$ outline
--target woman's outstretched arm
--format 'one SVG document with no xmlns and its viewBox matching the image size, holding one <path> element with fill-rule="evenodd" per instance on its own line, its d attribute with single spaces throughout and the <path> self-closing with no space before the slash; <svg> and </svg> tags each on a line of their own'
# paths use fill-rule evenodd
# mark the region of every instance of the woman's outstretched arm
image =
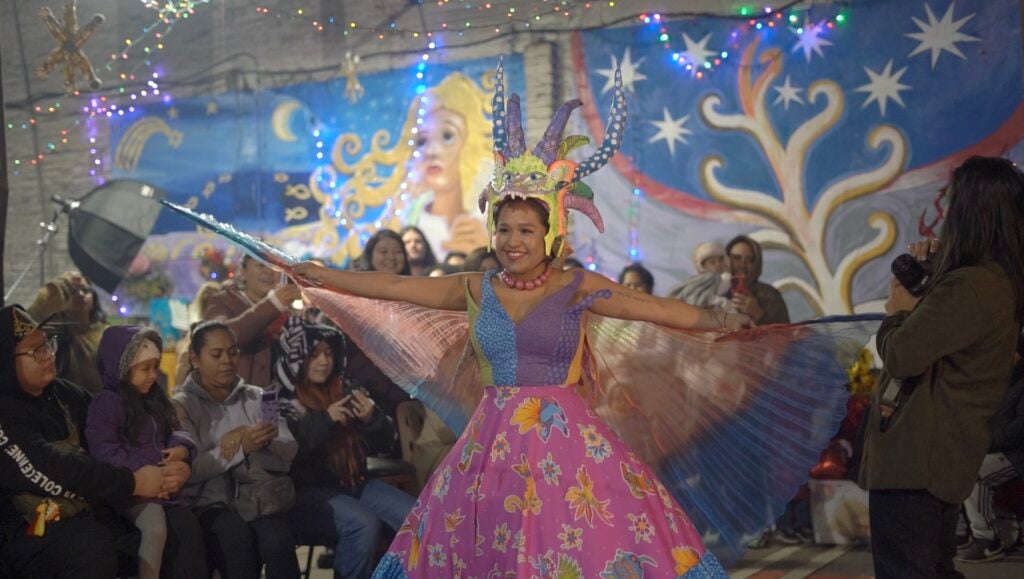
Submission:
<svg viewBox="0 0 1024 579">
<path fill-rule="evenodd" d="M 340 270 L 323 267 L 313 262 L 302 262 L 292 267 L 291 274 L 300 282 L 307 281 L 366 298 L 408 302 L 413 304 L 436 309 L 461 311 L 467 308 L 464 283 L 467 278 L 480 277 L 480 273 L 467 273 L 438 277 L 425 277 L 403 276 L 387 272 L 357 272 Z"/>
<path fill-rule="evenodd" d="M 718 330 L 733 330 L 751 327 L 752 323 L 750 317 L 744 314 L 727 313 L 722 311 L 699 308 L 678 300 L 657 297 L 627 288 L 613 282 L 597 274 L 586 272 L 582 289 L 589 293 L 606 289 L 611 292 L 611 299 L 596 299 L 589 309 L 599 315 L 621 319 L 650 322 L 677 329 Z"/>
</svg>

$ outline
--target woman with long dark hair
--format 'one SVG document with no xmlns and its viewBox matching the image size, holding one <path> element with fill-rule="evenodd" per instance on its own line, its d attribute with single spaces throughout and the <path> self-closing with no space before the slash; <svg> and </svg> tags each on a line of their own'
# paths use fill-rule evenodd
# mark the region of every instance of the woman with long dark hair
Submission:
<svg viewBox="0 0 1024 579">
<path fill-rule="evenodd" d="M 281 350 L 275 367 L 274 386 L 279 392 L 280 408 L 298 442 L 299 450 L 290 470 L 297 489 L 296 505 L 289 514 L 294 528 L 314 535 L 335 537 L 334 573 L 336 578 L 359 578 L 369 575 L 381 529 L 386 525 L 395 533 L 414 503 L 413 497 L 385 483 L 368 477 L 367 456 L 390 451 L 395 439 L 395 429 L 388 415 L 376 405 L 366 392 L 352 383 L 346 372 L 346 339 L 340 331 L 328 326 L 310 324 L 297 318 L 290 318 L 280 337 Z"/>
<path fill-rule="evenodd" d="M 956 551 L 955 531 L 960 503 L 969 496 L 990 442 L 989 421 L 1001 407 L 1010 379 L 1013 352 L 1024 315 L 1024 174 L 1006 159 L 973 157 L 954 170 L 947 192 L 949 203 L 940 239 L 912 244 L 911 251 L 920 261 L 932 256 L 935 267 L 922 297 L 915 297 L 895 279 L 891 282 L 885 317 L 876 339 L 884 368 L 867 427 L 860 483 L 870 490 L 870 513 L 875 573 L 880 579 L 893 578 L 958 576 L 953 561 Z"/>
<path fill-rule="evenodd" d="M 409 225 L 402 229 L 400 233 L 406 252 L 411 270 L 411 275 L 427 275 L 431 268 L 437 264 L 437 260 L 432 248 L 424 233 L 417 227 Z"/>
<path fill-rule="evenodd" d="M 367 242 L 363 252 L 357 260 L 356 269 L 360 271 L 382 271 L 394 273 L 401 275 L 411 275 L 410 264 L 402 237 L 393 231 L 386 229 L 382 229 L 373 234 Z"/>
</svg>

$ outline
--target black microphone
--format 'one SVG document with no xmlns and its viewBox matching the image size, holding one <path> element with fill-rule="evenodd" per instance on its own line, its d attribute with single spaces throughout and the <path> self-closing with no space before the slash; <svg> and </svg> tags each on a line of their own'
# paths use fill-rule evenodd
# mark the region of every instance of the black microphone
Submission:
<svg viewBox="0 0 1024 579">
<path fill-rule="evenodd" d="M 916 297 L 922 295 L 932 271 L 932 266 L 930 261 L 919 261 L 911 255 L 906 253 L 900 255 L 895 258 L 891 265 L 891 270 L 893 274 L 903 287 L 912 295 Z"/>
</svg>

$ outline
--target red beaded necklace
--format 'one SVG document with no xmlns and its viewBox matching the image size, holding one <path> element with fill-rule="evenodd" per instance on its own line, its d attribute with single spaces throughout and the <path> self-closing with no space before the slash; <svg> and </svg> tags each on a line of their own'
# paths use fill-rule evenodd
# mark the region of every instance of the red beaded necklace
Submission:
<svg viewBox="0 0 1024 579">
<path fill-rule="evenodd" d="M 535 279 L 525 281 L 513 278 L 506 270 L 502 270 L 499 274 L 501 281 L 509 288 L 517 290 L 531 291 L 540 287 L 551 277 L 552 270 L 549 264 L 542 273 Z"/>
</svg>

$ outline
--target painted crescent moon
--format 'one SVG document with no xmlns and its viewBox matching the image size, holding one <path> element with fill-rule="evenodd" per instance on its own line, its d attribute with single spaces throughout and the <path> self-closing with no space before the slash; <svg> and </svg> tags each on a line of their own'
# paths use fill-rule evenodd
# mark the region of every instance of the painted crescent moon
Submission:
<svg viewBox="0 0 1024 579">
<path fill-rule="evenodd" d="M 290 122 L 292 113 L 301 107 L 301 103 L 295 100 L 288 100 L 278 105 L 274 110 L 271 116 L 271 126 L 275 135 L 280 141 L 287 142 L 293 142 L 297 140 L 297 136 L 290 130 Z"/>
</svg>

